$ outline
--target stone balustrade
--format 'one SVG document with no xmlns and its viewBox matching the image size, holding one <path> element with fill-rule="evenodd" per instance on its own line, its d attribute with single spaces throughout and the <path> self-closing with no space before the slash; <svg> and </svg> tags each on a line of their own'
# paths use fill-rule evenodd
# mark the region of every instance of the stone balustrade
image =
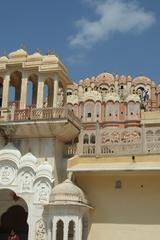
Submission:
<svg viewBox="0 0 160 240">
<path fill-rule="evenodd" d="M 23 109 L 17 109 L 15 106 L 15 104 L 13 104 L 8 107 L 8 108 L 0 110 L 0 123 L 2 122 L 6 122 L 10 121 L 17 122 L 36 121 L 41 120 L 50 120 L 63 119 L 67 119 L 73 123 L 76 124 L 81 125 L 81 121 L 74 115 L 74 113 L 65 107 L 53 108 L 52 107 L 48 108 L 40 108 L 30 107 Z"/>
<path fill-rule="evenodd" d="M 66 156 L 68 150 L 68 156 L 75 155 L 75 153 L 80 156 L 107 156 L 130 155 L 134 156 L 135 155 L 147 154 L 160 153 L 160 128 L 156 127 L 145 127 L 141 128 L 121 129 L 101 129 L 97 132 L 98 131 L 82 131 L 79 138 L 79 143 L 77 143 L 77 147 L 75 144 L 66 145 Z M 93 137 L 93 134 L 95 134 L 95 143 L 91 143 L 90 140 L 87 140 L 86 136 Z M 104 139 L 104 135 L 107 136 Z"/>
</svg>

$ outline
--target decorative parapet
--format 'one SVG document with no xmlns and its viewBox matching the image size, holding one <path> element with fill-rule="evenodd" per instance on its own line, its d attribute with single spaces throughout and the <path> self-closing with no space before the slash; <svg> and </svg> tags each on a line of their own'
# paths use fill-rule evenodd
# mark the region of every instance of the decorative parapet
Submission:
<svg viewBox="0 0 160 240">
<path fill-rule="evenodd" d="M 36 121 L 50 120 L 49 121 L 60 119 L 67 119 L 79 127 L 81 127 L 81 122 L 79 118 L 75 116 L 73 112 L 68 109 L 64 107 L 61 108 L 35 108 L 17 109 L 13 109 L 13 108 L 10 110 L 1 110 L 1 114 L 0 123 L 3 122 L 12 122 L 10 121 L 17 122 Z"/>
<path fill-rule="evenodd" d="M 75 144 L 66 145 L 65 155 L 71 156 L 76 155 L 89 157 L 94 156 L 125 156 L 129 155 L 131 156 L 145 154 L 153 154 L 160 153 L 160 127 L 144 127 L 142 128 L 128 128 L 124 129 L 112 128 L 108 128 L 96 130 L 82 130 L 79 139 L 79 143 L 77 144 L 77 148 Z"/>
</svg>

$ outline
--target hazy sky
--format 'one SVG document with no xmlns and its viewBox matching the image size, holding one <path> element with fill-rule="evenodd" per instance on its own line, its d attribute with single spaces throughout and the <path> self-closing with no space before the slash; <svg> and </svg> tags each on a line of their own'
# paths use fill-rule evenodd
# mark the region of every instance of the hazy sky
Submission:
<svg viewBox="0 0 160 240">
<path fill-rule="evenodd" d="M 100 0 L 29 0 L 1 0 L 0 13 L 0 55 L 6 54 L 19 48 L 22 44 L 26 46 L 27 50 L 30 54 L 34 52 L 39 48 L 44 55 L 50 48 L 59 56 L 68 69 L 69 76 L 75 81 L 98 74 L 103 71 L 121 75 L 121 74 L 134 76 L 141 75 L 145 75 L 160 83 L 160 0 Z"/>
</svg>

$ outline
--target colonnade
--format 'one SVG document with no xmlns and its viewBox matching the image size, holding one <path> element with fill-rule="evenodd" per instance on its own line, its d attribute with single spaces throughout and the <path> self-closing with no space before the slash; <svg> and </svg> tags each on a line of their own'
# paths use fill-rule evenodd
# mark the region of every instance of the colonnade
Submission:
<svg viewBox="0 0 160 240">
<path fill-rule="evenodd" d="M 17 79 L 14 79 L 15 95 L 15 100 L 19 102 L 19 106 L 17 106 L 21 109 L 25 109 L 27 105 L 27 97 L 28 85 L 29 81 L 32 81 L 33 86 L 32 91 L 32 102 L 36 108 L 43 108 L 44 102 L 44 87 L 46 83 L 46 80 L 49 79 L 50 83 L 46 84 L 48 85 L 48 96 L 49 101 L 47 102 L 47 106 L 52 107 L 57 107 L 58 97 L 58 95 L 60 84 L 62 89 L 62 87 L 59 76 L 56 72 L 52 77 L 49 77 L 45 74 L 40 73 L 36 74 L 33 75 L 36 76 L 36 80 L 31 80 L 31 74 L 28 74 L 30 73 L 25 71 L 21 73 L 21 78 Z M 11 74 L 14 74 L 12 73 L 6 72 L 4 76 L 1 76 L 1 95 L 2 93 L 1 100 L 1 107 L 3 108 L 7 108 L 9 104 L 9 89 L 11 85 L 12 87 L 11 80 Z"/>
</svg>

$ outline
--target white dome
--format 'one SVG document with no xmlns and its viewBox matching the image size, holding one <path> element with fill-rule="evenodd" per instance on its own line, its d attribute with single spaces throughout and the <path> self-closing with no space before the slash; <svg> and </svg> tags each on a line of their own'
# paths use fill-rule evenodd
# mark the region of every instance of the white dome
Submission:
<svg viewBox="0 0 160 240">
<path fill-rule="evenodd" d="M 102 80 L 105 81 L 114 81 L 114 76 L 111 74 L 107 72 L 103 72 L 97 76 L 96 79 L 98 81 Z"/>
<path fill-rule="evenodd" d="M 43 58 L 43 63 L 52 63 L 53 64 L 54 63 L 58 63 L 59 61 L 59 59 L 54 55 L 48 55 Z"/>
<path fill-rule="evenodd" d="M 111 101 L 115 102 L 118 101 L 119 102 L 120 101 L 119 96 L 115 93 L 109 94 L 111 93 L 108 94 L 105 96 L 104 97 L 105 102 Z"/>
<path fill-rule="evenodd" d="M 57 204 L 70 204 L 74 205 L 84 204 L 88 204 L 88 202 L 85 196 L 85 195 L 81 189 L 74 184 L 71 180 L 68 179 L 66 180 L 60 184 L 59 184 L 53 188 L 53 189 L 50 196 L 50 203 Z"/>
<path fill-rule="evenodd" d="M 26 166 L 28 166 L 34 168 L 36 164 L 37 160 L 37 159 L 32 153 L 28 152 L 28 153 L 23 156 L 22 155 L 20 162 L 21 160 L 21 167 Z"/>
<path fill-rule="evenodd" d="M 22 58 L 27 56 L 27 52 L 25 50 L 21 49 L 17 50 L 13 52 L 12 52 L 7 56 L 11 59 L 12 58 Z"/>
<path fill-rule="evenodd" d="M 53 170 L 51 165 L 46 161 L 43 162 L 43 163 L 38 166 L 37 171 L 37 177 L 46 177 L 50 179 L 52 179 L 52 170 Z"/>
<path fill-rule="evenodd" d="M 94 102 L 98 101 L 102 101 L 102 98 L 100 93 L 94 90 L 93 90 L 89 92 L 85 92 L 81 98 L 81 101 L 85 101 L 84 102 L 88 100 L 93 100 Z"/>
<path fill-rule="evenodd" d="M 36 52 L 34 54 L 27 56 L 27 61 L 41 61 L 43 57 L 40 53 Z"/>
<path fill-rule="evenodd" d="M 126 98 L 126 102 L 131 102 L 129 101 L 137 102 L 141 102 L 140 97 L 136 94 L 131 94 Z"/>
<path fill-rule="evenodd" d="M 6 56 L 2 56 L 1 58 L 0 56 L 0 63 L 7 63 L 8 62 L 8 58 Z"/>
<path fill-rule="evenodd" d="M 8 144 L 4 146 L 5 147 L 1 149 L 0 152 L 0 160 L 11 160 L 15 161 L 15 162 L 18 166 L 21 157 L 21 153 L 20 152 L 12 143 L 8 143 Z"/>
</svg>

